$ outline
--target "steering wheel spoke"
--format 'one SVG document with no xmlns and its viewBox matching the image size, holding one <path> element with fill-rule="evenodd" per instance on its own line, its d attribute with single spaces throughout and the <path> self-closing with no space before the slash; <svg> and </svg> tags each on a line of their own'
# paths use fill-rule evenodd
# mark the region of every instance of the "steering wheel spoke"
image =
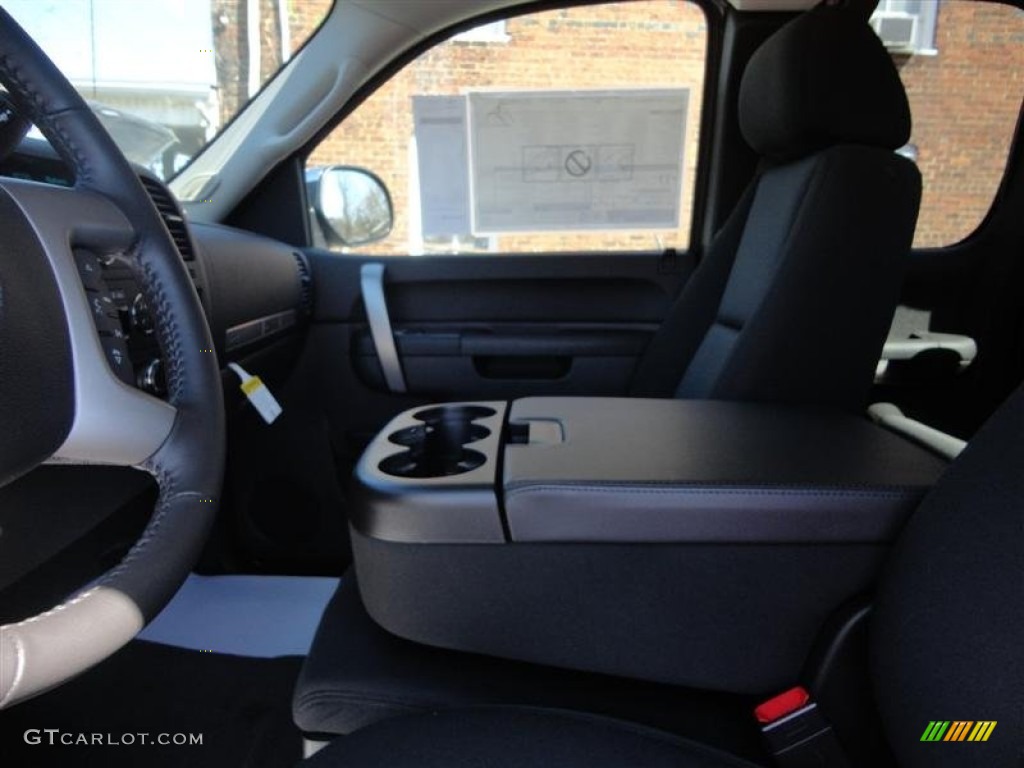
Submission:
<svg viewBox="0 0 1024 768">
<path fill-rule="evenodd" d="M 53 461 L 138 466 L 155 453 L 168 437 L 174 424 L 176 408 L 132 386 L 132 370 L 123 336 L 113 332 L 113 321 L 107 322 L 102 292 L 90 290 L 83 280 L 78 260 L 84 253 L 102 257 L 130 251 L 138 237 L 123 213 L 111 202 L 97 193 L 11 180 L 0 184 L 19 206 L 38 237 L 54 275 L 67 322 L 73 366 L 75 413 L 69 434 L 53 456 Z"/>
</svg>

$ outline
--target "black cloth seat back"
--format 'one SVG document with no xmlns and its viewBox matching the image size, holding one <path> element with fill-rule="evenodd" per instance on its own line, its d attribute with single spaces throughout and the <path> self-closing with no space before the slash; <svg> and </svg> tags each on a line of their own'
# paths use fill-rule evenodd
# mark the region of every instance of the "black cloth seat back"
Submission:
<svg viewBox="0 0 1024 768">
<path fill-rule="evenodd" d="M 763 44 L 748 64 L 740 91 L 740 126 L 746 140 L 763 158 L 760 172 L 715 239 L 638 368 L 632 393 L 636 395 L 830 405 L 856 410 L 863 407 L 896 305 L 917 218 L 922 183 L 915 164 L 894 153 L 910 136 L 910 114 L 905 91 L 889 54 L 859 12 L 840 7 L 819 7 L 788 24 Z"/>
<path fill-rule="evenodd" d="M 872 615 L 872 675 L 888 740 L 902 768 L 1019 767 L 1024 759 L 1024 459 L 1024 387 L 1001 408 L 977 434 L 910 519 L 891 556 Z M 933 743 L 920 740 L 931 722 L 946 723 L 944 739 L 959 720 L 966 743 Z M 995 722 L 987 741 L 967 741 L 980 722 Z"/>
</svg>

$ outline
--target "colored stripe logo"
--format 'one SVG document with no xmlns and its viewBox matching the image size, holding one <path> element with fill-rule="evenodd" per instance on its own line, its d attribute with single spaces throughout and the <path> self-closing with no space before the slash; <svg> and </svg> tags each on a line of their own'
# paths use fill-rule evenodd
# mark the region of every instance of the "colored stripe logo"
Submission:
<svg viewBox="0 0 1024 768">
<path fill-rule="evenodd" d="M 956 742 L 970 741 L 977 742 L 987 741 L 995 728 L 997 721 L 930 721 L 919 741 L 926 742 L 935 742 L 939 741 Z"/>
</svg>

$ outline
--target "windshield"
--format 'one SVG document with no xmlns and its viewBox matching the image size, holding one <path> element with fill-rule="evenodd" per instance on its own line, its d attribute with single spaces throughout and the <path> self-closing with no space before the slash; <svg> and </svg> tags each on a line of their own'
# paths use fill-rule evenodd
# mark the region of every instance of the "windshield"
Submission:
<svg viewBox="0 0 1024 768">
<path fill-rule="evenodd" d="M 282 67 L 319 26 L 328 13 L 334 0 L 4 0 L 4 7 L 41 46 L 90 105 L 128 159 L 153 171 L 166 181 L 189 163 Z"/>
</svg>

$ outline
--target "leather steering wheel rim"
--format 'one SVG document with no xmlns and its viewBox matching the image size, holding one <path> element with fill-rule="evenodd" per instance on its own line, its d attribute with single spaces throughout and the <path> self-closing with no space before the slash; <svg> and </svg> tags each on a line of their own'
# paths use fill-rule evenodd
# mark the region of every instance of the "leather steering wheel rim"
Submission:
<svg viewBox="0 0 1024 768">
<path fill-rule="evenodd" d="M 56 443 L 0 462 L 0 487 L 45 461 L 117 464 L 141 468 L 154 475 L 159 491 L 153 515 L 138 541 L 120 563 L 100 578 L 47 612 L 0 627 L 0 709 L 56 686 L 111 655 L 130 640 L 173 596 L 196 562 L 216 512 L 224 459 L 224 417 L 220 373 L 206 319 L 182 259 L 157 211 L 132 168 L 79 94 L 7 12 L 0 8 L 0 79 L 20 112 L 31 119 L 75 173 L 75 187 L 68 189 L 6 179 L 0 182 L 5 234 L 26 244 L 20 253 L 0 252 L 0 325 L 19 322 L 17 297 L 11 289 L 4 304 L 4 278 L 16 284 L 23 254 L 38 252 L 53 274 L 33 275 L 56 286 L 63 326 L 52 329 L 66 341 L 71 364 L 66 379 L 74 405 Z M 73 249 L 86 247 L 127 260 L 152 311 L 156 335 L 167 374 L 168 395 L 165 403 L 119 382 L 106 364 L 75 265 Z M 12 434 L 33 435 L 32 427 L 15 408 L 0 409 L 0 417 L 14 421 Z M 52 377 L 39 362 L 25 357 L 24 370 Z M 0 385 L 0 398 L 18 384 Z M 0 355 L 6 338 L 0 327 Z"/>
</svg>

